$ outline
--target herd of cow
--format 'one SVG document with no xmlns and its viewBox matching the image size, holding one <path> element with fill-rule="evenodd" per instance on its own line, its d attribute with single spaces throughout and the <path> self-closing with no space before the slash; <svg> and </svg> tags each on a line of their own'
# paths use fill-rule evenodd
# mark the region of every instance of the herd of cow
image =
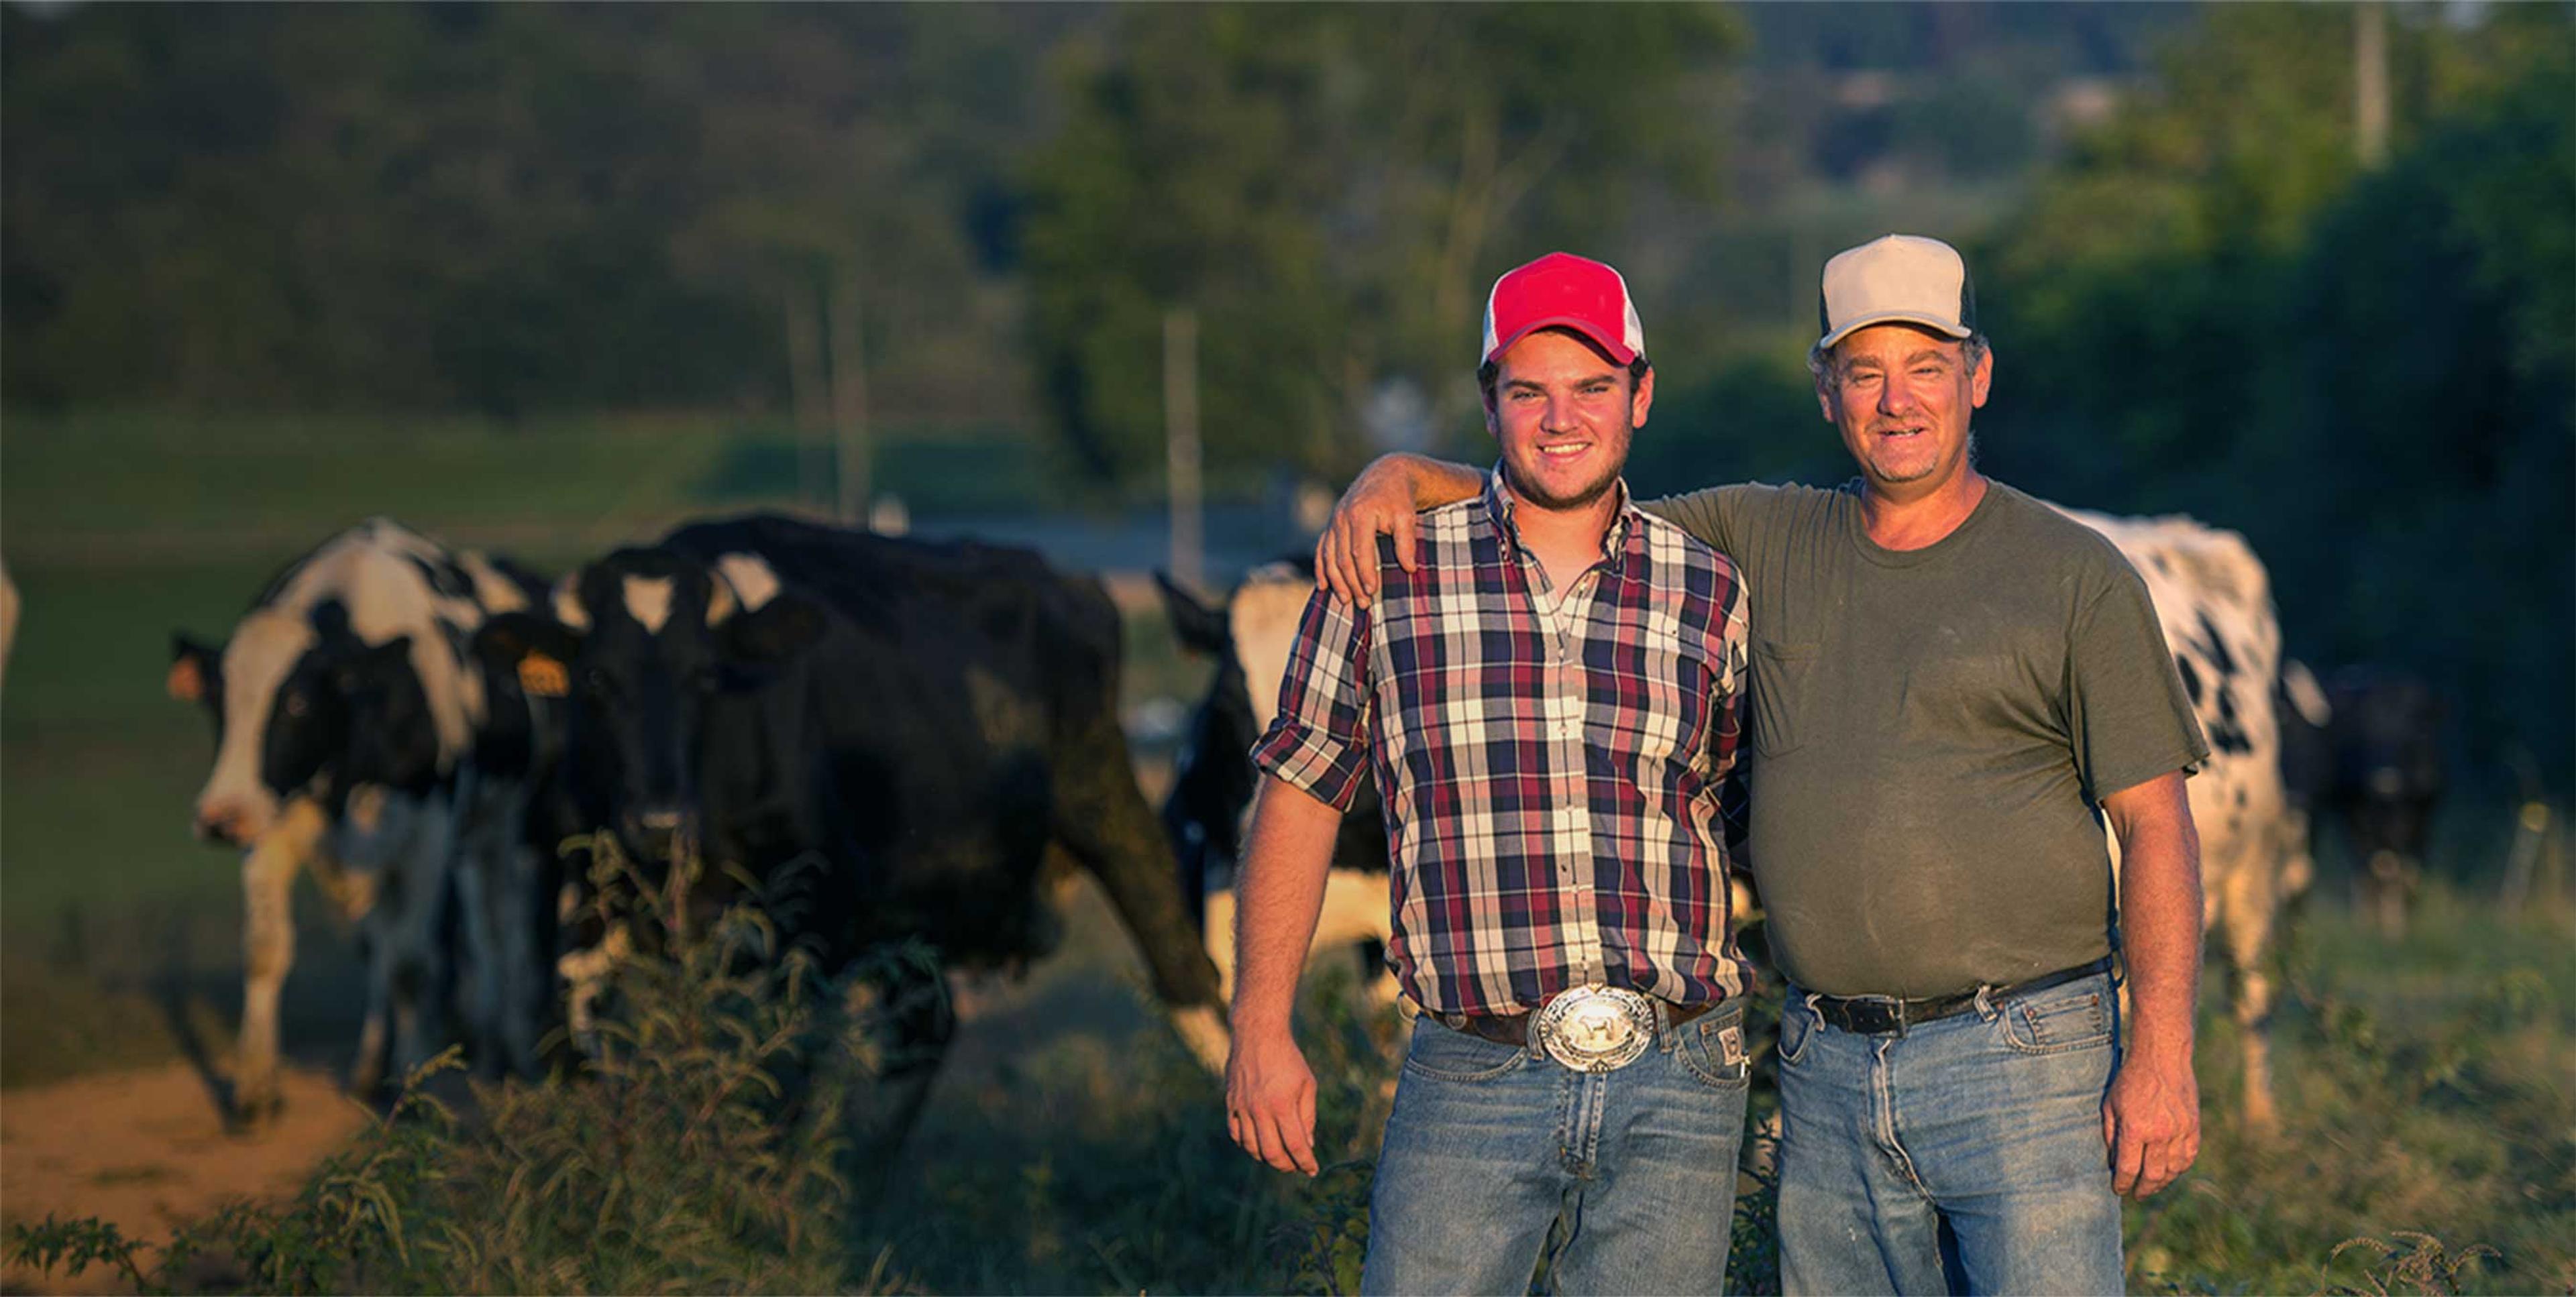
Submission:
<svg viewBox="0 0 2576 1297">
<path fill-rule="evenodd" d="M 765 514 L 682 526 L 651 545 L 619 549 L 549 583 L 506 559 L 457 550 L 384 518 L 335 534 L 272 579 L 219 647 L 177 636 L 168 689 L 212 717 L 217 755 L 194 809 L 198 836 L 242 850 L 246 990 L 232 1101 L 254 1120 L 277 1104 L 278 997 L 293 958 L 292 886 L 308 873 L 358 932 L 367 984 L 352 1083 L 370 1093 L 460 1038 L 484 1072 L 535 1074 L 584 1044 L 612 964 L 655 936 L 595 893 L 603 878 L 656 887 L 703 861 L 685 904 L 694 913 L 752 900 L 831 970 L 886 942 L 920 941 L 950 970 L 1022 967 L 1056 941 L 1048 878 L 1087 869 L 1123 919 L 1182 1040 L 1205 1065 L 1223 1066 L 1232 873 L 1255 782 L 1247 751 L 1269 714 L 1310 575 L 1285 565 L 1256 572 L 1217 607 L 1164 583 L 1180 643 L 1218 658 L 1216 678 L 1192 722 L 1160 823 L 1140 791 L 1118 713 L 1121 619 L 1101 585 L 1015 549 L 893 538 Z M 2340 803 L 2369 874 L 2402 883 L 2439 782 L 2430 694 L 2407 682 L 2353 677 L 2332 701 L 2282 650 L 2265 570 L 2239 536 L 2186 521 L 2077 516 L 2111 536 L 2145 576 L 2216 756 L 2190 792 L 2203 839 L 2209 920 L 2230 968 L 2247 1050 L 2245 1115 L 2259 1126 L 2273 1114 L 2263 1030 L 2274 996 L 2264 957 L 2282 903 L 2307 884 L 2310 812 Z M 1384 843 L 1364 794 L 1342 834 L 1317 945 L 1356 943 L 1373 959 L 1389 924 Z M 943 995 L 897 1022 L 912 1109 L 956 1026 Z M 576 845 L 606 839 L 633 868 L 595 874 Z"/>
</svg>

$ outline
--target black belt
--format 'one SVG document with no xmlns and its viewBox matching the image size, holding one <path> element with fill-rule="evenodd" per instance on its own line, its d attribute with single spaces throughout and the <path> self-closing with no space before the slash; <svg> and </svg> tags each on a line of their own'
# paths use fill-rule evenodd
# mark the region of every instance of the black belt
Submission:
<svg viewBox="0 0 2576 1297">
<path fill-rule="evenodd" d="M 1528 1048 L 1530 1024 L 1538 1017 L 1538 1009 L 1529 1012 L 1506 1015 L 1425 1015 L 1456 1030 L 1497 1043 L 1524 1049 Z M 1724 1000 L 1692 1005 L 1681 1005 L 1648 997 L 1656 1007 L 1658 1033 L 1672 1030 L 1720 1007 Z"/>
<path fill-rule="evenodd" d="M 1878 996 L 1839 997 L 1813 994 L 1806 998 L 1824 1022 L 1839 1029 L 1860 1034 L 1901 1034 L 1910 1026 L 1953 1016 L 1977 1005 L 1981 996 L 1990 1003 L 2051 988 L 2110 970 L 2113 961 L 2107 956 L 2087 964 L 2064 969 L 2019 983 L 1944 996 L 1913 999 Z"/>
</svg>

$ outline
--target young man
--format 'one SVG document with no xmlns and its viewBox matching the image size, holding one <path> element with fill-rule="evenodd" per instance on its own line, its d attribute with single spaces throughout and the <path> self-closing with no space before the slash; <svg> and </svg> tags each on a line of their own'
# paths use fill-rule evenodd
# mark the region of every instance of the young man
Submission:
<svg viewBox="0 0 2576 1297">
<path fill-rule="evenodd" d="M 2139 576 L 2106 539 L 1974 468 L 1970 415 L 1987 400 L 1993 367 L 1962 259 L 1935 239 L 1891 235 L 1836 255 L 1823 271 L 1822 335 L 1810 353 L 1820 407 L 1861 470 L 1842 488 L 1726 486 L 1646 506 L 1742 561 L 1756 596 L 1749 853 L 1780 967 L 1793 985 L 1780 1043 L 1784 1129 L 1779 1207 L 1783 1288 L 1792 1293 L 1974 1292 L 2115 1292 L 2123 1285 L 2118 1193 L 2153 1194 L 2190 1165 L 2199 1140 L 2192 1052 L 2202 913 L 2197 842 L 2182 781 L 2208 754 Z M 1373 467 L 1352 489 L 1318 559 L 1335 588 L 1364 597 L 1377 568 L 1347 562 L 1350 539 L 1396 530 L 1399 559 L 1411 556 L 1412 507 L 1458 498 L 1469 482 L 1457 467 L 1410 459 Z M 2136 1017 L 2125 1059 L 2117 1046 L 2106 818 L 2122 849 L 2117 913 Z M 1943 1226 L 1956 1238 L 1957 1276 L 1944 1270 Z"/>
<path fill-rule="evenodd" d="M 1418 1017 L 1377 1167 L 1364 1292 L 1522 1292 L 1553 1232 L 1552 1275 L 1560 1291 L 1719 1292 L 1724 1277 L 1747 1078 L 1739 998 L 1750 978 L 1731 941 L 1717 795 L 1737 745 L 1745 603 L 1727 558 L 1630 506 L 1619 472 L 1654 396 L 1639 320 L 1617 271 L 1560 252 L 1504 274 L 1489 296 L 1479 376 L 1501 461 L 1477 494 L 1424 516 L 1420 560 L 1407 572 L 1386 561 L 1382 596 L 1363 612 L 1318 593 L 1305 611 L 1273 725 L 1254 753 L 1265 777 L 1241 881 L 1229 1119 L 1234 1139 L 1275 1167 L 1313 1172 L 1314 1081 L 1291 1035 L 1290 1015 L 1341 812 L 1364 770 L 1379 781 L 1393 866 L 1391 964 Z"/>
</svg>

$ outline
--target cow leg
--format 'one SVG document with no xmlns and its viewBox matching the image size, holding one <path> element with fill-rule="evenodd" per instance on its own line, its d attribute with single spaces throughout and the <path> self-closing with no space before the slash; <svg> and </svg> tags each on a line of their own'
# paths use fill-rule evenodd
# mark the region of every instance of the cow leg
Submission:
<svg viewBox="0 0 2576 1297">
<path fill-rule="evenodd" d="M 389 1055 L 388 1006 L 391 999 L 392 964 L 389 949 L 391 944 L 381 912 L 371 912 L 363 922 L 359 940 L 362 962 L 366 970 L 366 1005 L 357 1043 L 347 1077 L 347 1089 L 363 1101 L 373 1101 L 386 1075 Z"/>
<path fill-rule="evenodd" d="M 2267 964 L 2278 900 L 2272 889 L 2273 874 L 2255 862 L 2239 862 L 2241 866 L 2223 875 L 2221 930 L 2231 978 L 2231 1005 L 2243 1048 L 2243 1124 L 2251 1131 L 2267 1133 L 2278 1129 L 2279 1121 L 2274 1099 L 2269 1033 L 2277 990 Z"/>
<path fill-rule="evenodd" d="M 427 819 L 419 852 L 408 860 L 408 875 L 397 883 L 403 894 L 395 915 L 390 984 L 394 1074 L 390 1079 L 400 1084 L 429 1060 L 447 1043 L 450 999 L 454 984 L 449 929 L 457 896 L 455 874 L 458 864 L 458 807 L 436 803 L 426 810 Z"/>
<path fill-rule="evenodd" d="M 1099 880 L 1148 963 L 1156 993 L 1170 1011 L 1174 1027 L 1194 1056 L 1213 1073 L 1222 1074 L 1231 1047 L 1216 972 L 1191 924 L 1176 884 L 1170 849 L 1159 822 L 1135 784 L 1131 755 L 1113 720 L 1114 711 L 1104 708 L 1088 742 L 1073 745 L 1070 758 L 1054 763 L 1061 781 L 1052 825 L 1053 837 Z"/>
<path fill-rule="evenodd" d="M 2408 899 L 2415 882 L 2415 867 L 2397 850 L 2382 848 L 2372 852 L 2367 863 L 2365 888 L 2370 897 L 2370 908 L 2382 936 L 2391 943 L 2403 941 L 2406 935 Z"/>
<path fill-rule="evenodd" d="M 463 930 L 464 956 L 458 976 L 470 979 L 470 998 L 465 1010 L 468 1042 L 477 1074 L 487 1079 L 497 1078 L 506 1068 L 501 1035 L 504 996 L 499 932 L 503 917 L 496 912 L 501 886 L 494 875 L 507 869 L 507 862 L 491 858 L 494 853 L 478 850 L 461 863 L 456 875 L 458 916 Z"/>
<path fill-rule="evenodd" d="M 234 1120 L 255 1124 L 283 1107 L 278 1081 L 279 1005 L 283 984 L 293 963 L 295 940 L 292 910 L 292 882 L 312 856 L 323 826 L 320 812 L 307 801 L 290 802 L 271 829 L 256 841 L 243 858 L 245 976 L 242 1024 L 235 1065 L 232 1107 Z"/>
</svg>

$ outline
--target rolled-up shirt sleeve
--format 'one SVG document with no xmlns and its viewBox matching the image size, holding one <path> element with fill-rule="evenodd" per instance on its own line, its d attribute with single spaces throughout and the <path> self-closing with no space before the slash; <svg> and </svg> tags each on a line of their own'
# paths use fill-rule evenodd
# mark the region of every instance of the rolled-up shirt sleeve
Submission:
<svg viewBox="0 0 2576 1297">
<path fill-rule="evenodd" d="M 1277 716 L 1251 753 L 1256 767 L 1340 810 L 1346 811 L 1365 773 L 1374 700 L 1368 676 L 1372 616 L 1318 589 L 1303 612 L 1280 687 Z"/>
</svg>

